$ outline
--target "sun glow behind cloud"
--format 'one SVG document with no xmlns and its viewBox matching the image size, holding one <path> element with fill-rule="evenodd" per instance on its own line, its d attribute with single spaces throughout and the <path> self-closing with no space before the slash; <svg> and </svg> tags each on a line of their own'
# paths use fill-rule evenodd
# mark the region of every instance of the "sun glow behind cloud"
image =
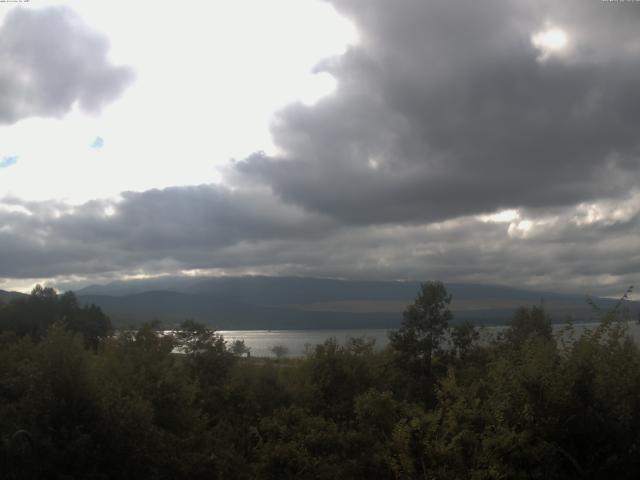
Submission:
<svg viewBox="0 0 640 480">
<path fill-rule="evenodd" d="M 545 228 L 551 227 L 557 223 L 558 217 L 551 215 L 544 216 L 539 218 L 527 218 L 519 209 L 506 209 L 490 214 L 477 216 L 476 219 L 484 223 L 503 224 L 509 224 L 506 232 L 509 238 L 518 239 L 523 239 L 543 232 Z"/>
<path fill-rule="evenodd" d="M 232 2 L 199 2 L 183 6 L 162 2 L 151 5 L 141 2 L 70 0 L 63 3 L 75 10 L 87 25 L 108 37 L 110 48 L 109 58 L 117 65 L 129 65 L 135 70 L 136 80 L 121 97 L 98 114 L 87 114 L 76 110 L 60 118 L 30 118 L 11 125 L 0 125 L 0 151 L 20 155 L 20 164 L 4 171 L 0 197 L 11 195 L 31 200 L 57 198 L 78 204 L 93 198 L 114 197 L 124 190 L 139 191 L 170 186 L 220 182 L 221 178 L 216 168 L 232 158 L 244 158 L 256 150 L 274 152 L 269 127 L 273 112 L 296 100 L 312 106 L 336 88 L 336 80 L 326 72 L 313 72 L 316 64 L 324 58 L 342 54 L 349 45 L 357 42 L 357 35 L 352 25 L 338 15 L 330 5 L 316 0 L 239 0 Z M 57 1 L 43 0 L 25 7 L 38 8 L 61 4 Z M 96 138 L 108 139 L 108 148 L 93 148 Z M 2 8 L 0 21 L 10 8 Z M 34 182 L 34 178 L 57 180 Z"/>
<path fill-rule="evenodd" d="M 549 26 L 543 30 L 535 33 L 531 36 L 531 44 L 540 51 L 539 60 L 545 60 L 550 57 L 561 53 L 567 49 L 569 44 L 569 38 L 566 32 L 562 28 Z"/>
<path fill-rule="evenodd" d="M 491 214 L 478 217 L 482 222 L 501 223 L 508 223 L 518 219 L 520 215 L 518 210 L 512 209 L 507 209 L 509 210 L 504 210 Z"/>
</svg>

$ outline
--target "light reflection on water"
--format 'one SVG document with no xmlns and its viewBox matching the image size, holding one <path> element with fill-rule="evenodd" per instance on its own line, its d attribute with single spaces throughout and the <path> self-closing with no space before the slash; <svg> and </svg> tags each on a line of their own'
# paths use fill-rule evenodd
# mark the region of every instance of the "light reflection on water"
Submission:
<svg viewBox="0 0 640 480">
<path fill-rule="evenodd" d="M 366 337 L 375 339 L 375 347 L 381 349 L 389 345 L 388 335 L 389 329 L 353 329 L 351 330 L 233 330 L 219 331 L 229 343 L 238 340 L 244 340 L 246 346 L 251 349 L 251 356 L 262 357 L 275 357 L 270 348 L 277 345 L 285 346 L 288 351 L 287 355 L 291 357 L 298 357 L 303 356 L 308 348 L 322 343 L 333 336 L 339 344 L 344 344 L 348 338 Z M 508 327 L 502 326 L 491 326 L 481 328 L 481 338 L 487 340 L 496 336 Z M 593 330 L 597 327 L 597 323 L 577 323 L 573 325 L 575 338 L 587 329 Z M 640 325 L 636 323 L 628 323 L 628 333 L 636 342 L 640 343 Z M 553 326 L 554 332 L 559 333 L 566 328 L 567 324 L 557 324 Z"/>
</svg>

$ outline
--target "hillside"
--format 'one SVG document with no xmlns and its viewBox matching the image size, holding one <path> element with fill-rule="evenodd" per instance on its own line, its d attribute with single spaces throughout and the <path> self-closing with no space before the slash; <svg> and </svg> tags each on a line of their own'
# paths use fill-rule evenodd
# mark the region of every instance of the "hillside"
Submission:
<svg viewBox="0 0 640 480">
<path fill-rule="evenodd" d="M 308 278 L 251 276 L 246 277 L 190 278 L 166 278 L 113 283 L 102 286 L 95 285 L 76 291 L 83 304 L 96 303 L 118 324 L 133 324 L 156 318 L 166 324 L 175 324 L 187 318 L 199 320 L 220 329 L 281 329 L 394 328 L 398 326 L 405 306 L 412 302 L 419 287 L 419 282 L 369 281 L 352 281 Z M 522 305 L 543 304 L 557 323 L 570 319 L 577 321 L 587 321 L 593 319 L 593 311 L 583 295 L 533 291 L 509 287 L 466 284 L 446 284 L 453 297 L 452 308 L 456 321 L 470 320 L 480 324 L 501 324 L 507 322 L 516 308 Z M 615 304 L 615 299 L 595 299 L 602 309 L 609 308 Z M 637 303 L 629 303 L 632 315 L 636 316 L 639 309 Z"/>
<path fill-rule="evenodd" d="M 25 297 L 27 295 L 18 292 L 14 292 L 10 291 L 0 290 L 0 303 L 7 302 L 17 298 Z"/>
</svg>

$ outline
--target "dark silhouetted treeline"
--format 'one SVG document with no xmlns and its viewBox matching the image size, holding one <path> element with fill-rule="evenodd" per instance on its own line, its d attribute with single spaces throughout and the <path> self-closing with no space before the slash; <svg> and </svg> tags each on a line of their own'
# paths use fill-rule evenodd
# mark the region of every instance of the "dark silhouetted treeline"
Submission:
<svg viewBox="0 0 640 480">
<path fill-rule="evenodd" d="M 135 331 L 111 335 L 108 318 L 96 307 L 78 307 L 73 294 L 56 295 L 53 290 L 37 288 L 30 297 L 0 306 L 0 455 L 1 479 L 385 479 L 636 479 L 640 474 L 640 352 L 626 333 L 620 308 L 601 313 L 600 326 L 578 336 L 569 329 L 555 336 L 543 308 L 524 307 L 515 312 L 510 328 L 493 340 L 480 342 L 478 329 L 466 322 L 451 329 L 450 296 L 440 282 L 426 282 L 404 314 L 401 328 L 392 334 L 389 348 L 378 352 L 367 338 L 353 338 L 342 346 L 332 339 L 314 348 L 302 359 L 247 358 L 244 344 L 227 345 L 221 336 L 195 321 L 186 321 L 174 336 L 159 335 L 157 325 L 147 323 Z"/>
</svg>

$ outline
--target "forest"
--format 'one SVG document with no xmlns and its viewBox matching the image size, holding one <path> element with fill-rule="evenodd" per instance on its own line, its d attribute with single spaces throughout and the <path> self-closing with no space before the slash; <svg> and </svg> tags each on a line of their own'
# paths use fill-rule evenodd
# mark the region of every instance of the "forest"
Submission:
<svg viewBox="0 0 640 480">
<path fill-rule="evenodd" d="M 332 339 L 311 348 L 303 358 L 257 358 L 247 356 L 242 344 L 229 345 L 221 335 L 196 321 L 185 320 L 174 335 L 164 335 L 153 321 L 132 330 L 114 332 L 107 316 L 96 306 L 80 306 L 72 292 L 59 295 L 50 288 L 36 287 L 29 297 L 0 304 L 0 476 L 4 479 L 271 479 L 636 479 L 640 474 L 640 350 L 627 333 L 623 299 L 607 312 L 598 310 L 599 324 L 579 336 L 570 327 L 554 335 L 549 317 L 540 306 L 524 306 L 514 311 L 509 328 L 489 341 L 481 341 L 478 329 L 472 323 L 455 323 L 450 309 L 451 297 L 442 282 L 423 282 L 414 302 L 405 308 L 400 328 L 390 334 L 390 346 L 380 351 L 368 338 L 352 338 L 343 345 Z"/>
</svg>

